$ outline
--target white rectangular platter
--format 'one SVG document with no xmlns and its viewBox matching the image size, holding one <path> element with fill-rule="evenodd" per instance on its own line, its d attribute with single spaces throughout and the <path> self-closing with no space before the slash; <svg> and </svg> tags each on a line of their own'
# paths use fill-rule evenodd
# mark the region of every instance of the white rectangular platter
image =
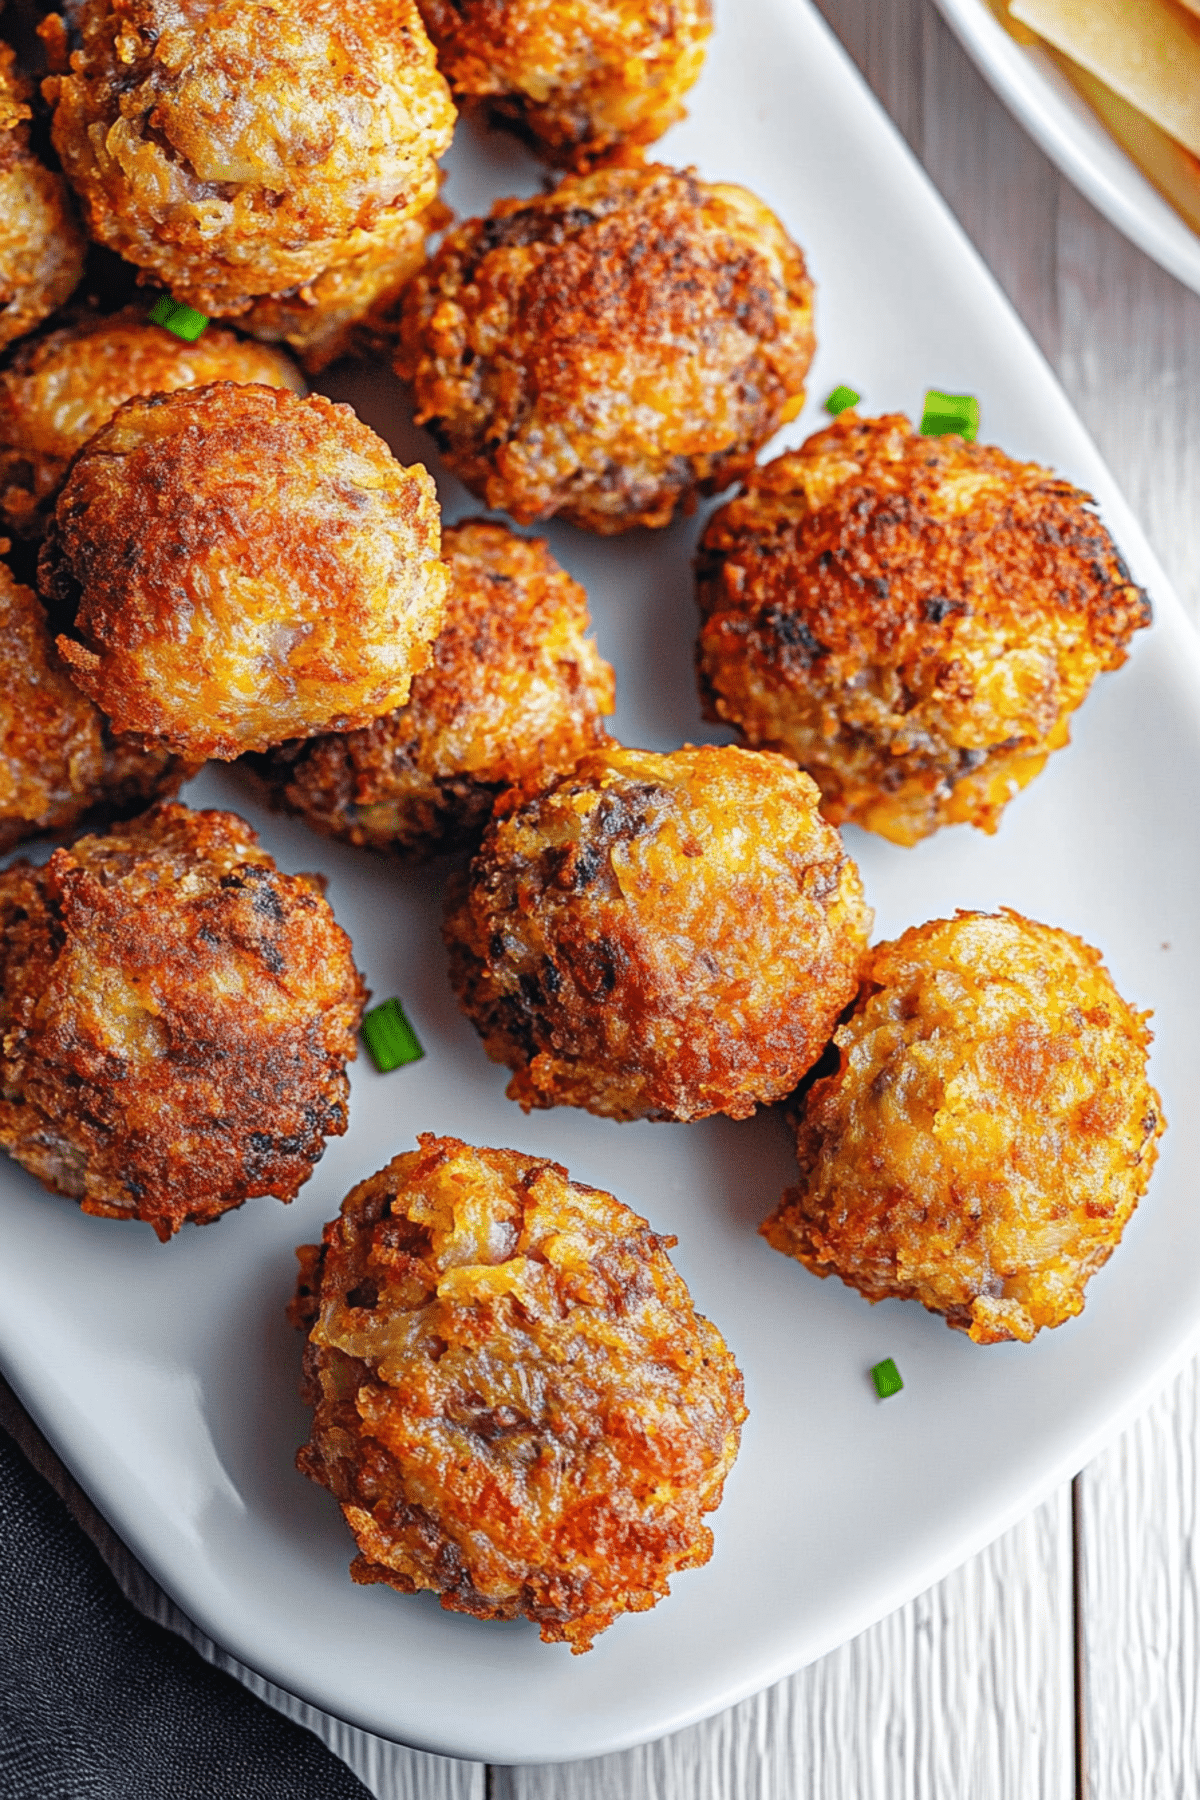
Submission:
<svg viewBox="0 0 1200 1800">
<path fill-rule="evenodd" d="M 660 154 L 762 194 L 807 251 L 818 286 L 818 352 L 806 412 L 780 440 L 796 444 L 823 421 L 817 402 L 839 381 L 859 389 L 866 410 L 918 410 L 928 385 L 980 396 L 985 440 L 1051 464 L 1091 491 L 1157 614 L 1123 671 L 1103 679 L 1077 718 L 1073 743 L 1013 805 L 994 839 L 958 827 L 908 852 L 850 831 L 882 937 L 962 907 L 1012 906 L 1100 945 L 1122 993 L 1155 1013 L 1154 1073 L 1171 1120 L 1158 1173 L 1117 1254 L 1092 1283 L 1084 1316 L 1028 1346 L 977 1347 L 913 1305 L 877 1306 L 775 1254 L 755 1232 L 795 1168 L 783 1121 L 618 1125 L 566 1109 L 526 1117 L 504 1097 L 505 1072 L 489 1063 L 449 992 L 439 934 L 441 867 L 415 873 L 317 840 L 297 824 L 260 816 L 235 771 L 208 770 L 187 794 L 194 804 L 229 804 L 252 818 L 285 869 L 320 868 L 375 996 L 402 995 L 428 1055 L 386 1078 L 356 1064 L 350 1124 L 291 1209 L 266 1199 L 162 1247 L 147 1228 L 85 1217 L 11 1166 L 0 1169 L 0 1365 L 61 1455 L 144 1564 L 202 1629 L 279 1685 L 377 1734 L 456 1756 L 517 1763 L 595 1755 L 666 1733 L 727 1705 L 832 1648 L 960 1563 L 1086 1460 L 1184 1355 L 1200 1327 L 1200 931 L 1200 652 L 1121 497 L 1031 341 L 818 17 L 803 0 L 718 0 L 719 26 L 690 114 Z M 332 1499 L 293 1470 L 308 1420 L 296 1395 L 301 1343 L 284 1321 L 297 1244 L 314 1240 L 350 1185 L 411 1144 L 420 1129 L 556 1157 L 580 1180 L 609 1189 L 679 1240 L 675 1261 L 744 1368 L 750 1417 L 715 1527 L 716 1554 L 653 1612 L 621 1619 L 585 1657 L 542 1644 L 527 1624 L 486 1625 L 348 1578 L 353 1545 Z M 723 735 L 701 724 L 692 679 L 694 518 L 664 532 L 603 541 L 552 528 L 554 551 L 588 589 L 600 648 L 618 666 L 617 736 L 656 749 Z M 447 194 L 461 214 L 538 185 L 541 171 L 504 139 L 459 134 Z M 436 471 L 448 517 L 476 510 L 407 420 L 400 390 L 383 371 L 359 371 L 336 388 L 410 460 L 418 454 Z M 897 1359 L 906 1388 L 881 1404 L 868 1372 L 885 1355 Z"/>
</svg>

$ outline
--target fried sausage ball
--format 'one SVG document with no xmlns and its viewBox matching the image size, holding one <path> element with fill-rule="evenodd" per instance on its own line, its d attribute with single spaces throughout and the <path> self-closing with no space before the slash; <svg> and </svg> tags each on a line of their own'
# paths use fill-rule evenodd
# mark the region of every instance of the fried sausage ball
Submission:
<svg viewBox="0 0 1200 1800">
<path fill-rule="evenodd" d="M 0 348 L 34 329 L 41 321 L 68 299 L 83 275 L 86 241 L 75 217 L 68 187 L 63 178 L 45 167 L 28 149 L 28 122 L 32 115 L 27 102 L 27 88 L 14 69 L 14 51 L 0 42 Z"/>
<path fill-rule="evenodd" d="M 76 48 L 67 73 L 49 78 L 43 91 L 54 106 L 53 140 L 65 171 L 81 200 L 91 235 L 205 314 L 236 316 L 260 296 L 287 294 L 337 266 L 394 246 L 396 229 L 437 197 L 437 159 L 451 141 L 455 112 L 413 0 L 195 0 L 185 8 L 170 0 L 85 0 L 72 14 Z"/>
<path fill-rule="evenodd" d="M 421 855 L 467 843 L 483 830 L 498 791 L 542 771 L 565 769 L 605 737 L 601 716 L 614 708 L 614 674 L 585 633 L 589 622 L 585 591 L 558 565 L 543 540 L 527 540 L 498 524 L 474 520 L 443 533 L 443 554 L 450 572 L 446 620 L 427 668 L 415 677 L 408 705 L 357 732 L 332 734 L 282 747 L 261 765 L 278 806 L 301 815 L 316 830 L 362 846 Z"/>
<path fill-rule="evenodd" d="M 414 383 L 418 422 L 428 424 L 449 466 L 478 498 L 526 523 L 556 515 L 601 534 L 668 524 L 676 510 L 748 471 L 761 444 L 802 406 L 805 376 L 813 352 L 812 289 L 801 254 L 768 208 L 740 186 L 703 184 L 694 174 L 655 165 L 607 168 L 586 176 L 568 176 L 552 194 L 497 202 L 489 216 L 456 228 L 406 293 L 397 372 Z"/>
<path fill-rule="evenodd" d="M 110 317 L 88 315 L 21 345 L 0 374 L 0 524 L 17 535 L 41 538 L 71 459 L 123 402 L 135 396 L 209 384 L 221 380 L 289 388 L 298 393 L 306 392 L 302 377 L 285 354 L 237 338 L 232 332 L 212 327 L 190 345 L 148 319 L 144 307 L 131 306 Z"/>
<path fill-rule="evenodd" d="M 516 130 L 545 160 L 575 169 L 620 147 L 650 144 L 685 113 L 681 98 L 699 77 L 711 25 L 710 0 L 504 0 L 417 0 L 456 100 L 483 101 L 492 120 Z"/>
<path fill-rule="evenodd" d="M 349 407 L 280 389 L 224 383 L 129 400 L 87 445 L 71 468 L 41 555 L 39 584 L 65 629 L 57 644 L 77 684 L 121 728 L 189 756 L 228 759 L 297 737 L 357 728 L 402 704 L 442 620 L 447 573 L 440 559 L 439 511 L 432 481 L 420 464 L 406 470 Z"/>
<path fill-rule="evenodd" d="M 14 581 L 6 565 L 0 561 L 0 664 L 4 677 L 0 690 L 0 853 L 28 838 L 65 832 L 87 821 L 121 818 L 141 811 L 154 799 L 173 795 L 191 769 L 164 751 L 148 753 L 111 731 L 101 712 L 74 686 L 55 650 L 42 607 L 32 590 Z"/>
<path fill-rule="evenodd" d="M 79 1200 L 87 1213 L 146 1220 L 164 1242 L 183 1222 L 208 1223 L 256 1194 L 291 1201 L 323 1152 L 325 1137 L 345 1133 L 349 1062 L 365 997 L 349 943 L 310 877 L 284 875 L 237 816 L 166 804 L 104 837 L 85 837 L 38 869 L 20 863 L 0 875 L 0 1144 L 50 1189 Z"/>
<path fill-rule="evenodd" d="M 718 1331 L 699 1315 L 666 1253 L 673 1244 L 610 1194 L 570 1181 L 566 1169 L 545 1159 L 424 1135 L 419 1146 L 352 1190 L 318 1246 L 301 1249 L 301 1284 L 289 1316 L 307 1332 L 304 1396 L 315 1408 L 311 1440 L 296 1459 L 301 1470 L 335 1494 L 360 1548 L 350 1572 L 356 1581 L 438 1593 L 443 1607 L 485 1619 L 530 1618 L 546 1642 L 568 1642 L 579 1653 L 622 1612 L 647 1610 L 667 1594 L 670 1575 L 709 1561 L 713 1537 L 702 1516 L 718 1506 L 746 1415 L 741 1376 Z"/>
<path fill-rule="evenodd" d="M 796 1126 L 800 1179 L 761 1230 L 770 1243 L 821 1277 L 833 1273 L 871 1300 L 914 1298 L 980 1343 L 1026 1340 L 1082 1311 L 1087 1280 L 1109 1258 L 1150 1178 L 1164 1125 L 1159 1097 L 1147 1081 L 1148 1019 L 1121 999 L 1096 950 L 1070 934 L 1006 910 L 996 915 L 967 912 L 915 928 L 871 951 L 855 1011 L 836 1033 L 838 1069 L 813 1083 Z"/>
<path fill-rule="evenodd" d="M 615 1119 L 696 1119 L 720 1112 L 739 1119 L 788 1094 L 825 1049 L 839 1014 L 855 993 L 871 921 L 858 874 L 837 833 L 819 816 L 816 786 L 782 758 L 728 747 L 686 747 L 666 756 L 609 744 L 585 756 L 574 770 L 502 796 L 467 878 L 450 890 L 445 928 L 454 988 L 492 1058 L 515 1070 L 507 1093 L 527 1110 L 569 1103 Z"/>
<path fill-rule="evenodd" d="M 919 436 L 901 414 L 868 420 L 846 412 L 835 424 L 750 475 L 743 493 L 713 515 L 702 540 L 696 569 L 702 624 L 696 657 L 705 716 L 734 724 L 748 743 L 788 753 L 818 781 L 827 818 L 853 822 L 909 846 L 946 824 L 967 823 L 994 832 L 1004 807 L 1069 739 L 1069 719 L 1099 673 L 1122 665 L 1132 633 L 1150 623 L 1150 609 L 1084 494 L 1046 469 L 956 437 Z"/>
</svg>

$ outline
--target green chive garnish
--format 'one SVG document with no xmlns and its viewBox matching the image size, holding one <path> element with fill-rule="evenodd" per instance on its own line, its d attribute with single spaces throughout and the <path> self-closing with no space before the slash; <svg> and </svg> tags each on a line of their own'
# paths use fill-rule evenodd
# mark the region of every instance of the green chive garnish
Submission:
<svg viewBox="0 0 1200 1800">
<path fill-rule="evenodd" d="M 888 1357 L 873 1367 L 871 1373 L 878 1397 L 882 1399 L 886 1398 L 900 1391 L 904 1385 L 894 1360 Z"/>
<path fill-rule="evenodd" d="M 204 331 L 209 321 L 208 316 L 185 304 L 176 302 L 168 294 L 162 294 L 149 313 L 149 321 L 164 327 L 187 342 L 194 342 Z"/>
<path fill-rule="evenodd" d="M 367 1012 L 362 1020 L 361 1035 L 379 1072 L 386 1073 L 400 1066 L 422 1059 L 424 1052 L 399 1000 L 393 997 Z"/>
<path fill-rule="evenodd" d="M 832 416 L 837 416 L 846 410 L 857 405 L 862 396 L 847 385 L 841 384 L 833 389 L 824 403 L 824 410 Z"/>
<path fill-rule="evenodd" d="M 975 396 L 947 394 L 936 390 L 928 390 L 925 397 L 924 411 L 920 428 L 921 434 L 937 436 L 955 434 L 967 441 L 973 441 L 977 436 L 980 419 L 979 401 Z"/>
</svg>

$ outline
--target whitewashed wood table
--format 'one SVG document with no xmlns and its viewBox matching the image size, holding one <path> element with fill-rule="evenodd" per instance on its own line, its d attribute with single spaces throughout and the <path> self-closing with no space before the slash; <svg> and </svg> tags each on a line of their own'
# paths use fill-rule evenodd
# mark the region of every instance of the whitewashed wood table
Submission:
<svg viewBox="0 0 1200 1800">
<path fill-rule="evenodd" d="M 381 1800 L 1190 1800 L 1200 1794 L 1200 1561 L 1196 1553 L 1200 1475 L 1200 1374 L 1192 1364 L 1129 1432 L 1021 1525 L 934 1589 L 826 1659 L 713 1720 L 645 1748 L 588 1762 L 535 1768 L 487 1768 L 388 1747 L 289 1705 L 328 1740 Z M 1062 180 L 986 89 L 927 0 L 817 0 L 828 18 L 1025 319 L 1089 427 L 1194 618 L 1200 621 L 1200 302 L 1131 247 Z M 109 1537 L 109 1558 L 142 1608 L 196 1637 Z M 10 1415 L 9 1423 L 47 1467 L 36 1438 Z M 278 1705 L 287 1701 L 238 1670 Z"/>
</svg>

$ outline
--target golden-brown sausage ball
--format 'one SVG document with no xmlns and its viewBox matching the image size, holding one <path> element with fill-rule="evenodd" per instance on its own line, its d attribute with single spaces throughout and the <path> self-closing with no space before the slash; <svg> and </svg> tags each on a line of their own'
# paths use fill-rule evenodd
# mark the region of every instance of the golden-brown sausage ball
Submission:
<svg viewBox="0 0 1200 1800">
<path fill-rule="evenodd" d="M 146 271 L 178 298 L 209 314 L 236 315 L 260 296 L 291 293 L 332 267 L 393 244 L 397 228 L 437 197 L 437 159 L 449 144 L 456 115 L 413 0 L 197 0 L 183 9 L 174 0 L 86 0 L 72 16 L 74 50 L 69 72 L 48 79 L 44 90 L 55 108 L 52 141 L 81 200 L 91 235 Z"/>
<path fill-rule="evenodd" d="M 303 817 L 314 829 L 359 845 L 420 855 L 457 846 L 479 836 L 500 790 L 540 772 L 567 768 L 605 736 L 600 716 L 614 710 L 614 676 L 585 633 L 589 624 L 585 591 L 557 563 L 543 540 L 526 540 L 498 523 L 472 521 L 443 532 L 443 554 L 450 572 L 446 619 L 428 665 L 414 680 L 408 704 L 360 731 L 322 736 L 274 751 L 261 767 L 278 805 Z"/>
<path fill-rule="evenodd" d="M 111 731 L 102 713 L 75 687 L 56 652 L 41 605 L 32 590 L 14 581 L 6 565 L 0 560 L 0 796 L 0 853 L 29 837 L 66 832 L 84 823 L 125 817 L 143 810 L 152 800 L 172 796 L 191 769 L 164 751 L 147 752 Z"/>
<path fill-rule="evenodd" d="M 283 875 L 241 818 L 167 803 L 105 837 L 85 837 L 38 869 L 19 863 L 0 876 L 0 1144 L 51 1190 L 79 1200 L 87 1213 L 146 1220 L 164 1242 L 184 1222 L 208 1223 L 256 1194 L 291 1201 L 323 1152 L 326 1138 L 346 1131 L 347 1077 L 365 994 L 350 947 L 311 877 Z"/>
<path fill-rule="evenodd" d="M 0 42 L 0 347 L 31 331 L 70 296 L 83 274 L 86 241 L 75 217 L 67 185 L 61 176 L 47 169 L 27 148 L 29 110 L 26 87 L 15 71 L 13 49 Z"/>
<path fill-rule="evenodd" d="M 406 293 L 398 372 L 414 383 L 418 422 L 428 424 L 453 472 L 482 500 L 526 523 L 556 515 L 600 534 L 668 524 L 676 510 L 748 471 L 761 444 L 800 408 L 813 346 L 812 289 L 801 254 L 770 210 L 742 187 L 702 183 L 690 172 L 652 165 L 610 168 L 564 179 L 552 194 L 498 202 L 486 219 L 472 220 L 452 232 Z"/>
<path fill-rule="evenodd" d="M 279 389 L 223 383 L 130 400 L 86 446 L 71 468 L 40 558 L 39 583 L 64 631 L 57 645 L 76 682 L 120 728 L 189 756 L 229 759 L 291 738 L 357 728 L 403 703 L 441 623 L 448 575 L 440 559 L 439 511 L 432 481 L 420 464 L 406 470 L 349 407 Z"/>
<path fill-rule="evenodd" d="M 212 326 L 193 344 L 148 321 L 145 307 L 131 306 L 108 318 L 91 314 L 21 345 L 0 373 L 0 524 L 20 536 L 42 537 L 70 459 L 125 401 L 135 396 L 204 385 L 220 380 L 285 387 L 304 394 L 305 382 L 286 354 L 238 339 L 232 332 Z"/>
<path fill-rule="evenodd" d="M 689 746 L 665 756 L 609 744 L 585 756 L 573 771 L 504 795 L 465 881 L 450 890 L 445 930 L 454 988 L 492 1058 L 515 1070 L 507 1093 L 527 1109 L 570 1103 L 614 1119 L 697 1119 L 719 1112 L 740 1119 L 789 1093 L 826 1047 L 839 1014 L 854 995 L 871 921 L 857 869 L 819 812 L 816 786 L 783 758 L 729 747 Z"/>
<path fill-rule="evenodd" d="M 823 1277 L 832 1273 L 872 1300 L 914 1298 L 980 1343 L 1030 1339 L 1083 1310 L 1085 1284 L 1111 1254 L 1150 1178 L 1164 1125 L 1159 1097 L 1147 1081 L 1148 1019 L 1121 1000 L 1096 950 L 1065 931 L 1030 921 L 1007 909 L 996 915 L 966 912 L 913 929 L 871 951 L 855 1010 L 835 1035 L 839 1066 L 813 1084 L 796 1124 L 800 1178 L 761 1230 L 771 1244 Z"/>
<path fill-rule="evenodd" d="M 546 1642 L 568 1642 L 579 1653 L 622 1612 L 647 1610 L 668 1593 L 669 1576 L 709 1561 L 713 1537 L 702 1516 L 718 1506 L 746 1415 L 741 1376 L 718 1331 L 699 1315 L 666 1253 L 673 1244 L 610 1194 L 570 1181 L 564 1168 L 545 1159 L 424 1135 L 412 1151 L 352 1190 L 318 1246 L 301 1249 L 302 1279 L 289 1316 L 307 1332 L 304 1396 L 315 1408 L 311 1439 L 296 1459 L 302 1471 L 334 1492 L 360 1548 L 350 1572 L 356 1581 L 438 1593 L 443 1607 L 485 1619 L 530 1618 Z"/>
<path fill-rule="evenodd" d="M 864 420 L 849 412 L 803 445 L 753 472 L 742 494 L 715 513 L 702 539 L 697 565 L 701 629 L 696 657 L 705 716 L 735 724 L 748 743 L 792 755 L 819 782 L 826 816 L 838 824 L 851 821 L 909 846 L 944 825 L 964 822 L 994 832 L 1004 807 L 1069 739 L 1069 718 L 1101 671 L 1120 667 L 1132 632 L 1150 623 L 1150 609 L 1084 494 L 1046 469 L 956 437 L 921 437 L 901 414 Z"/>
<path fill-rule="evenodd" d="M 699 77 L 711 25 L 710 0 L 466 0 L 417 0 L 437 52 L 440 67 L 458 100 L 484 100 L 491 118 L 518 131 L 546 161 L 577 168 L 620 147 L 652 143 L 683 114 L 682 97 Z"/>
</svg>

